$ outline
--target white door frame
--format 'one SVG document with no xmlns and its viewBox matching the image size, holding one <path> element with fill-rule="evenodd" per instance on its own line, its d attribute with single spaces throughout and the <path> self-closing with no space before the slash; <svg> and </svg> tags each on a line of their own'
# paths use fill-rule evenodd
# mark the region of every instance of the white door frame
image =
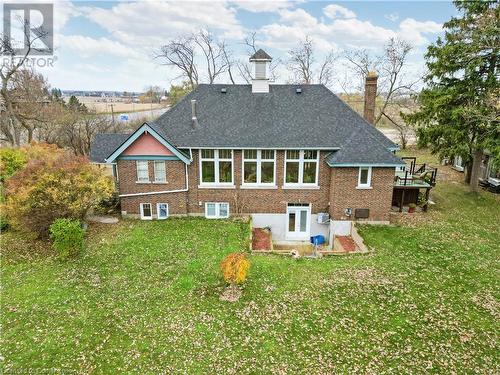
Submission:
<svg viewBox="0 0 500 375">
<path fill-rule="evenodd" d="M 292 240 L 309 240 L 310 235 L 311 217 L 311 206 L 310 204 L 307 206 L 287 206 L 286 217 L 286 238 Z M 297 229 L 300 228 L 300 211 L 307 211 L 306 222 L 306 232 L 301 232 Z M 295 231 L 291 232 L 289 230 L 289 214 L 294 211 L 296 215 L 295 226 Z"/>
</svg>

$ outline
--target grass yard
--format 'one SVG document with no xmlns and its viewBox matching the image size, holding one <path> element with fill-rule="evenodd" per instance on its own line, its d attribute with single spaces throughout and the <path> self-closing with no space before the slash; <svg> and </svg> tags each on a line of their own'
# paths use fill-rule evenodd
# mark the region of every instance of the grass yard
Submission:
<svg viewBox="0 0 500 375">
<path fill-rule="evenodd" d="M 360 229 L 368 246 L 377 249 L 372 254 L 297 261 L 285 257 L 256 255 L 251 257 L 252 264 L 242 299 L 234 304 L 218 301 L 223 285 L 217 269 L 222 256 L 245 247 L 246 225 L 236 221 L 211 221 L 195 218 L 148 222 L 125 221 L 115 226 L 92 228 L 87 248 L 80 258 L 64 263 L 55 259 L 49 250 L 9 232 L 2 235 L 1 365 L 4 372 L 50 369 L 71 370 L 80 373 L 260 373 L 321 374 L 344 373 L 499 373 L 500 292 L 499 285 L 500 198 L 489 193 L 471 194 L 462 183 L 450 179 L 439 182 L 431 196 L 436 203 L 424 217 L 402 226 L 365 226 Z"/>
</svg>

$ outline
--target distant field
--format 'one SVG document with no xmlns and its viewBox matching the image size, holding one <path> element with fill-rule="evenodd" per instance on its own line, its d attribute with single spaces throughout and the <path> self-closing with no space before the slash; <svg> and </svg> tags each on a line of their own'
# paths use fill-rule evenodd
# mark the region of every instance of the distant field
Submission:
<svg viewBox="0 0 500 375">
<path fill-rule="evenodd" d="M 127 113 L 141 111 L 146 111 L 152 109 L 156 109 L 165 107 L 164 104 L 137 103 L 110 102 L 105 102 L 97 101 L 101 98 L 89 97 L 78 97 L 78 100 L 86 105 L 90 109 L 95 111 L 99 113 L 109 113 L 113 112 L 118 113 L 126 112 Z"/>
</svg>

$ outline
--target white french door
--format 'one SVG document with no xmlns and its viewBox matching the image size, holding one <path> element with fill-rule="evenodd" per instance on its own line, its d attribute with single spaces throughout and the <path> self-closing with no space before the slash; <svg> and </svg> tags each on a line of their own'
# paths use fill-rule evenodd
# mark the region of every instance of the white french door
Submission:
<svg viewBox="0 0 500 375">
<path fill-rule="evenodd" d="M 311 209 L 309 205 L 302 205 L 298 206 L 290 205 L 287 208 L 287 227 L 286 236 L 288 239 L 303 240 L 308 240 L 310 235 Z"/>
</svg>

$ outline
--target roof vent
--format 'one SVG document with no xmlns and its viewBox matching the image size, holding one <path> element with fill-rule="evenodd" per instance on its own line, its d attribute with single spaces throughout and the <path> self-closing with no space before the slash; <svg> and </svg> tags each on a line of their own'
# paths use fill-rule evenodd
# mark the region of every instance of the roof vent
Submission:
<svg viewBox="0 0 500 375">
<path fill-rule="evenodd" d="M 224 86 L 224 88 L 221 88 L 221 93 L 225 94 L 226 92 L 227 94 L 227 90 Z"/>
<path fill-rule="evenodd" d="M 193 128 L 197 128 L 198 127 L 198 123 L 196 107 L 196 99 L 192 99 L 191 101 L 192 119 L 192 124 Z"/>
<path fill-rule="evenodd" d="M 296 88 L 296 94 L 301 94 L 302 93 L 302 89 L 300 88 Z"/>
</svg>

